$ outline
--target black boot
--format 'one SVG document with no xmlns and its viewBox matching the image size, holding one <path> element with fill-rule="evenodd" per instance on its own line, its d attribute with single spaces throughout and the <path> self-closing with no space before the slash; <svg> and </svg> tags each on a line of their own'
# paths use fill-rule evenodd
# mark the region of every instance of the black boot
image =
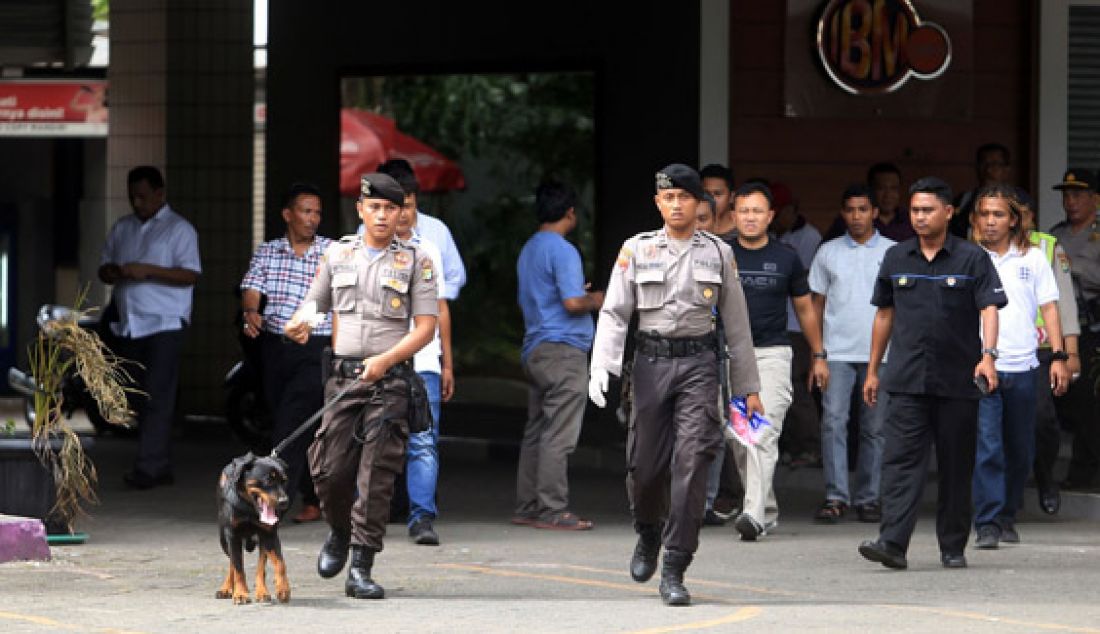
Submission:
<svg viewBox="0 0 1100 634">
<path fill-rule="evenodd" d="M 350 533 L 339 533 L 335 530 L 331 530 L 318 556 L 317 567 L 319 575 L 323 578 L 331 578 L 338 574 L 343 568 L 347 560 L 350 537 Z"/>
<path fill-rule="evenodd" d="M 375 552 L 362 545 L 351 545 L 352 558 L 347 580 L 345 584 L 345 591 L 347 596 L 359 599 L 384 599 L 384 589 L 371 579 L 371 571 L 374 560 Z"/>
<path fill-rule="evenodd" d="M 630 564 L 630 572 L 633 579 L 639 583 L 643 583 L 651 579 L 656 570 L 660 547 L 661 526 L 657 524 L 645 524 L 635 523 L 635 529 L 639 536 Z"/>
<path fill-rule="evenodd" d="M 659 587 L 660 594 L 665 604 L 672 606 L 682 606 L 689 605 L 691 600 L 690 594 L 683 584 L 683 575 L 693 558 L 693 553 L 671 550 L 666 550 L 662 570 L 662 574 Z"/>
</svg>

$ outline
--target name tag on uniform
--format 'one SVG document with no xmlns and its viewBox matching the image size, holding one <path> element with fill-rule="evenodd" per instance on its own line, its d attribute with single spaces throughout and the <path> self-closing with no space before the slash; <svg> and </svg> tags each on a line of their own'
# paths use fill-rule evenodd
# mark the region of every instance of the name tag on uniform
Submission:
<svg viewBox="0 0 1100 634">
<path fill-rule="evenodd" d="M 333 275 L 331 285 L 335 288 L 339 288 L 353 286 L 357 283 L 358 274 L 354 271 L 338 272 Z"/>
<path fill-rule="evenodd" d="M 403 294 L 408 291 L 409 284 L 408 280 L 402 280 L 395 277 L 381 277 L 381 284 L 383 287 L 392 289 L 397 292 Z"/>
<path fill-rule="evenodd" d="M 639 269 L 636 273 L 635 278 L 637 282 L 642 284 L 647 283 L 663 283 L 665 280 L 665 271 L 661 268 L 652 268 L 643 270 Z"/>
</svg>

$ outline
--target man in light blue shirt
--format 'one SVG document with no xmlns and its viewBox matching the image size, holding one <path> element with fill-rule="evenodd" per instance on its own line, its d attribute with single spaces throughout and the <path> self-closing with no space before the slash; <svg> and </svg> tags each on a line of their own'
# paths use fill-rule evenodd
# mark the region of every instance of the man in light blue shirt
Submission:
<svg viewBox="0 0 1100 634">
<path fill-rule="evenodd" d="M 863 385 L 870 356 L 872 326 L 876 309 L 870 302 L 876 279 L 885 251 L 896 243 L 880 235 L 873 225 L 878 212 L 873 192 L 866 185 L 859 184 L 850 186 L 843 194 L 841 215 L 847 227 L 845 235 L 822 244 L 813 261 L 808 279 L 815 307 L 824 326 L 824 346 L 830 373 L 830 380 L 823 394 L 822 455 L 827 498 L 814 516 L 818 521 L 832 523 L 843 517 L 852 502 L 861 521 L 878 522 L 880 518 L 879 489 L 883 442 L 881 417 L 885 411 L 885 392 L 880 392 L 879 402 L 874 408 L 864 403 L 859 416 L 860 438 L 854 500 L 849 493 L 848 472 L 847 429 L 853 386 Z"/>
<path fill-rule="evenodd" d="M 173 483 L 170 449 L 170 436 L 179 376 L 179 362 L 184 330 L 191 317 L 193 287 L 201 272 L 197 233 L 191 224 L 166 204 L 164 179 L 159 170 L 149 165 L 131 169 L 127 178 L 129 198 L 134 213 L 119 220 L 111 229 L 104 246 L 98 275 L 104 283 L 113 285 L 113 300 L 118 312 L 118 321 L 108 325 L 117 338 L 117 353 L 141 364 L 132 370 L 137 386 L 143 391 L 134 404 L 139 424 L 140 440 L 137 458 L 133 469 L 124 475 L 124 482 L 133 488 L 144 489 Z"/>
<path fill-rule="evenodd" d="M 575 448 L 579 437 L 587 395 L 588 355 L 594 334 L 592 312 L 599 310 L 603 302 L 603 292 L 587 292 L 579 251 L 563 237 L 576 227 L 576 194 L 560 183 L 545 183 L 536 190 L 536 212 L 540 225 L 539 230 L 524 246 L 517 261 L 518 301 L 524 316 L 525 332 L 521 356 L 524 369 L 530 380 L 528 417 L 521 446 L 517 477 L 517 501 L 512 523 L 556 530 L 587 530 L 593 524 L 568 510 L 568 458 Z"/>
</svg>

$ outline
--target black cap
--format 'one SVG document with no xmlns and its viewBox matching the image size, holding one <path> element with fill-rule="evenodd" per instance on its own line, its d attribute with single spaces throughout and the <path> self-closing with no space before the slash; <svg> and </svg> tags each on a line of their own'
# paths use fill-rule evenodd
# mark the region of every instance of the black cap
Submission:
<svg viewBox="0 0 1100 634">
<path fill-rule="evenodd" d="M 1098 189 L 1098 182 L 1097 175 L 1094 171 L 1083 168 L 1069 168 L 1065 173 L 1061 182 L 1052 187 L 1056 190 L 1090 190 L 1096 192 Z"/>
<path fill-rule="evenodd" d="M 399 206 L 404 205 L 405 192 L 395 179 L 389 175 L 378 173 L 371 173 L 361 176 L 361 188 L 360 199 L 366 199 L 370 198 L 387 200 Z"/>
<path fill-rule="evenodd" d="M 678 163 L 674 163 L 665 167 L 656 173 L 656 187 L 657 191 L 676 188 L 682 189 L 693 195 L 696 199 L 703 200 L 704 192 L 699 175 L 694 169 L 686 165 Z"/>
</svg>

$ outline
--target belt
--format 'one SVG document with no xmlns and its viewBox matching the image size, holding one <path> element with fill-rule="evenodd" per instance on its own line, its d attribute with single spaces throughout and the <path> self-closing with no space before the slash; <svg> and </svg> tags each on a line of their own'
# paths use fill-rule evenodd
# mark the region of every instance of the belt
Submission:
<svg viewBox="0 0 1100 634">
<path fill-rule="evenodd" d="M 636 349 L 639 354 L 651 357 L 678 358 L 695 356 L 703 352 L 717 350 L 716 337 L 712 334 L 695 337 L 687 337 L 679 338 L 665 337 L 639 332 L 637 336 L 637 344 Z"/>
<path fill-rule="evenodd" d="M 333 359 L 333 373 L 341 378 L 348 379 L 356 379 L 363 370 L 363 359 L 359 358 L 338 357 Z M 387 371 L 386 375 L 389 376 L 402 369 L 412 369 L 412 363 L 409 359 L 394 365 Z"/>
</svg>

